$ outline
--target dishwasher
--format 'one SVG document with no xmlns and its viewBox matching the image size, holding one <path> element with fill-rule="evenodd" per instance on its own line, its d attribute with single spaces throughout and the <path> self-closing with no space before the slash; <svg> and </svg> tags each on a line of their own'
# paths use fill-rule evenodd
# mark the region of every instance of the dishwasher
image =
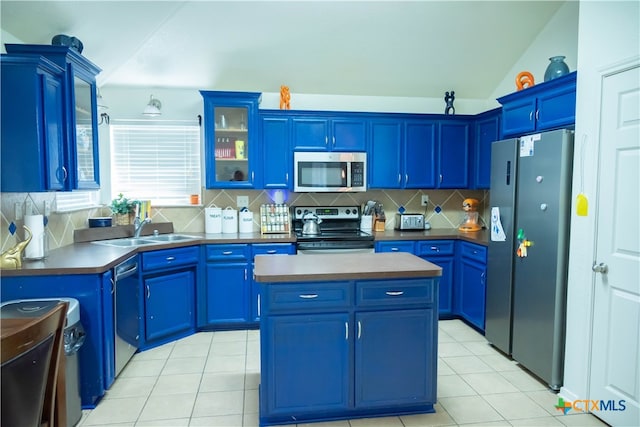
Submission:
<svg viewBox="0 0 640 427">
<path fill-rule="evenodd" d="M 115 376 L 117 377 L 139 347 L 140 335 L 140 280 L 138 264 L 138 256 L 136 255 L 115 266 L 113 272 L 114 288 L 115 353 Z"/>
</svg>

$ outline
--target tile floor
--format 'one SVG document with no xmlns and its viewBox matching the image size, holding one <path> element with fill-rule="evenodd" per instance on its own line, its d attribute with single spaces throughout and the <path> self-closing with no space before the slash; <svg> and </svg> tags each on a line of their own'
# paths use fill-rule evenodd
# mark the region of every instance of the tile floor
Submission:
<svg viewBox="0 0 640 427">
<path fill-rule="evenodd" d="M 125 368 L 112 387 L 94 410 L 84 411 L 79 426 L 213 426 L 236 427 L 258 426 L 259 343 L 259 331 L 202 332 L 136 355 Z M 406 427 L 467 425 L 488 426 L 607 426 L 594 416 L 587 414 L 565 415 L 554 409 L 558 397 L 524 370 L 492 348 L 481 335 L 459 320 L 439 321 L 438 403 L 434 414 L 362 419 L 325 423 L 305 424 L 306 427 Z"/>
</svg>

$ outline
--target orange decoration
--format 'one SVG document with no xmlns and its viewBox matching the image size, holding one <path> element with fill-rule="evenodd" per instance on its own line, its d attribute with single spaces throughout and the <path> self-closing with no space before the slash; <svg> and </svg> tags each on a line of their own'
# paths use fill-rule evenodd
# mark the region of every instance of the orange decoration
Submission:
<svg viewBox="0 0 640 427">
<path fill-rule="evenodd" d="M 280 89 L 280 109 L 284 109 L 289 110 L 290 108 L 290 94 L 288 86 L 287 86 L 282 85 Z"/>
<path fill-rule="evenodd" d="M 518 91 L 532 86 L 535 84 L 533 75 L 530 72 L 526 71 L 521 71 L 516 77 L 516 86 Z"/>
</svg>

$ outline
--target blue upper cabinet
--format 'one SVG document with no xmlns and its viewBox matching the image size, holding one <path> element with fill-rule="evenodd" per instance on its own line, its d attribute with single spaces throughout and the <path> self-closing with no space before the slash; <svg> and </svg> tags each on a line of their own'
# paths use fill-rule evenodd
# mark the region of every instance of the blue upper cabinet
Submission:
<svg viewBox="0 0 640 427">
<path fill-rule="evenodd" d="M 89 189 L 99 188 L 98 137 L 97 126 L 96 76 L 101 70 L 73 49 L 63 46 L 6 44 L 7 55 L 3 55 L 3 71 L 13 69 L 2 80 L 3 99 L 20 99 L 19 111 L 2 113 L 3 130 L 2 191 L 35 191 Z M 55 79 L 50 71 L 45 72 L 40 57 L 45 58 L 64 71 Z M 25 169 L 27 164 L 42 164 L 47 166 L 30 175 Z M 8 161 L 20 166 L 21 173 L 30 177 L 16 178 Z M 5 158 L 4 152 L 7 143 L 18 152 Z M 24 124 L 31 128 L 35 125 L 46 125 L 46 129 L 25 129 Z M 25 96 L 7 96 L 11 91 L 18 92 L 23 91 Z M 55 153 L 55 145 L 62 146 L 62 153 Z M 5 183 L 5 173 L 12 175 L 9 183 Z M 53 86 L 59 77 L 60 89 Z M 38 61 L 40 65 L 37 69 L 30 65 Z M 15 145 L 7 141 L 21 141 Z M 61 144 L 57 143 L 55 139 L 61 139 Z M 62 103 L 58 100 L 60 91 Z M 21 67 L 24 72 L 17 71 Z"/>
<path fill-rule="evenodd" d="M 261 183 L 263 188 L 268 189 L 292 189 L 293 168 L 292 152 L 290 148 L 291 124 L 291 118 L 276 111 L 266 112 L 260 111 L 260 119 L 262 127 L 262 179 Z"/>
<path fill-rule="evenodd" d="M 476 116 L 474 131 L 472 163 L 472 180 L 471 187 L 477 189 L 488 189 L 490 185 L 491 153 L 491 143 L 501 139 L 501 129 L 500 125 L 502 112 L 500 108 L 497 108 Z"/>
<path fill-rule="evenodd" d="M 471 118 L 445 119 L 439 121 L 438 156 L 437 188 L 454 188 L 463 189 L 469 187 L 470 144 L 471 126 Z"/>
<path fill-rule="evenodd" d="M 355 113 L 350 113 L 294 112 L 292 116 L 292 135 L 293 151 L 338 151 L 353 152 L 366 151 L 366 132 L 367 122 L 366 118 Z"/>
<path fill-rule="evenodd" d="M 427 120 L 396 118 L 392 119 L 382 116 L 371 119 L 370 128 L 371 139 L 368 162 L 369 166 L 369 188 L 433 188 L 435 183 L 435 122 Z"/>
<path fill-rule="evenodd" d="M 575 121 L 576 97 L 576 71 L 547 82 L 541 83 L 497 99 L 503 107 L 502 124 L 502 137 L 520 136 L 529 133 L 559 128 L 573 125 Z"/>
<path fill-rule="evenodd" d="M 260 175 L 259 160 L 262 155 L 260 148 L 260 125 L 258 121 L 258 108 L 261 93 L 242 92 L 200 91 L 204 101 L 204 127 L 206 183 L 206 188 L 255 188 L 259 187 L 258 179 Z"/>
</svg>

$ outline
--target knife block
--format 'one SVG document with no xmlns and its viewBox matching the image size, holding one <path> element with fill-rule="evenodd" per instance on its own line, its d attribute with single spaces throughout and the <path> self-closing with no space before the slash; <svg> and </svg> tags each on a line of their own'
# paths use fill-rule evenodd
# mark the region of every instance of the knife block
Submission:
<svg viewBox="0 0 640 427">
<path fill-rule="evenodd" d="M 377 232 L 380 231 L 385 231 L 385 218 L 377 215 L 375 216 L 374 217 L 374 221 L 373 230 Z"/>
</svg>

